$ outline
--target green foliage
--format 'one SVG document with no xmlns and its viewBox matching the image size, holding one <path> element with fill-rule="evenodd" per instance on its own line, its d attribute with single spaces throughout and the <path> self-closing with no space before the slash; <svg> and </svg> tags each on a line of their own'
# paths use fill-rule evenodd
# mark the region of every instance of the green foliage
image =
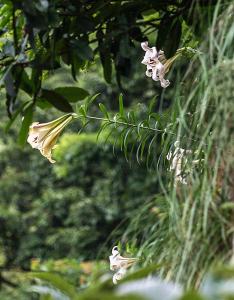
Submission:
<svg viewBox="0 0 234 300">
<path fill-rule="evenodd" d="M 178 284 L 174 284 L 170 282 L 161 280 L 155 276 L 155 267 L 151 266 L 140 271 L 134 272 L 119 284 L 118 288 L 114 288 L 113 284 L 110 283 L 110 279 L 101 280 L 95 277 L 95 280 L 89 287 L 84 290 L 80 288 L 78 289 L 66 279 L 67 277 L 58 273 L 48 272 L 45 271 L 28 273 L 26 278 L 37 278 L 36 285 L 31 286 L 30 290 L 42 295 L 42 300 L 45 294 L 52 299 L 69 299 L 73 300 L 80 299 L 127 299 L 125 300 L 135 299 L 170 300 L 205 300 L 216 299 L 218 300 L 233 299 L 234 294 L 233 289 L 233 280 L 234 272 L 232 267 L 227 266 L 223 266 L 207 275 L 203 285 L 198 291 L 183 291 L 182 287 Z M 151 275 L 147 279 L 146 274 Z M 228 268 L 228 274 L 226 271 Z M 225 273 L 225 276 L 221 275 Z"/>
<path fill-rule="evenodd" d="M 19 264 L 26 267 L 32 257 L 44 258 L 78 257 L 82 259 L 94 259 L 97 254 L 93 249 L 99 249 L 115 228 L 130 218 L 136 207 L 157 191 L 156 180 L 149 175 L 143 166 L 128 167 L 125 160 L 116 148 L 116 157 L 113 157 L 112 145 L 102 143 L 101 138 L 97 144 L 95 134 L 86 135 L 68 134 L 62 137 L 60 146 L 56 151 L 55 156 L 58 162 L 54 169 L 54 176 L 51 168 L 47 168 L 47 162 L 38 158 L 38 153 L 22 153 L 18 150 L 10 150 L 12 146 L 6 147 L 1 151 L 1 175 L 0 192 L 2 207 L 5 207 L 5 211 L 1 218 L 2 225 L 1 236 L 5 249 L 6 265 L 15 265 Z M 121 231 L 117 231 L 108 244 L 111 248 L 112 243 L 119 239 Z M 145 187 L 139 184 L 145 179 Z"/>
<path fill-rule="evenodd" d="M 126 244 L 142 258 L 140 265 L 159 264 L 157 276 L 182 284 L 186 289 L 197 288 L 180 295 L 184 299 L 233 299 L 233 269 L 218 271 L 204 279 L 205 273 L 219 261 L 228 261 L 232 254 L 231 243 L 233 236 L 233 192 L 231 184 L 233 157 L 232 133 L 233 97 L 233 42 L 234 38 L 233 5 L 220 1 L 215 5 L 199 1 L 190 6 L 187 1 L 167 1 L 154 3 L 150 1 L 113 1 L 104 4 L 100 1 L 76 3 L 72 1 L 45 1 L 26 1 L 5 1 L 0 10 L 3 29 L 1 41 L 1 85 L 6 95 L 6 108 L 12 118 L 8 123 L 2 113 L 2 119 L 6 126 L 1 125 L 1 133 L 5 129 L 10 135 L 0 137 L 0 198 L 1 218 L 0 243 L 2 267 L 0 281 L 5 286 L 13 286 L 10 275 L 4 273 L 7 269 L 20 267 L 26 269 L 37 260 L 68 258 L 82 260 L 96 260 L 101 257 L 106 259 L 112 246 L 118 243 Z M 29 276 L 40 278 L 40 282 L 31 289 L 38 294 L 43 294 L 42 299 L 59 299 L 68 297 L 76 299 L 129 299 L 129 295 L 119 295 L 108 280 L 98 284 L 91 280 L 87 289 L 83 290 L 88 280 L 82 285 L 74 274 L 74 280 L 43 262 L 36 273 Z M 35 152 L 27 149 L 23 152 L 14 144 L 20 127 L 19 141 L 22 146 L 27 138 L 28 129 L 34 115 L 35 120 L 51 120 L 55 116 L 52 107 L 65 111 L 76 111 L 79 117 L 72 125 L 69 133 L 63 135 L 55 152 L 57 164 L 52 167 Z M 188 55 L 188 47 L 200 43 L 200 51 L 194 51 L 195 59 L 190 58 L 189 67 L 180 61 L 173 70 L 174 85 L 162 92 L 141 80 L 143 72 L 140 66 L 139 42 L 148 39 L 153 45 L 156 37 L 158 46 L 163 48 L 168 56 L 174 55 L 180 44 Z M 187 184 L 182 184 L 173 168 L 173 159 L 169 160 L 167 154 L 176 150 L 175 141 L 190 154 L 181 163 L 182 175 L 186 177 Z M 136 274 L 130 274 L 125 283 L 131 288 L 129 279 L 145 274 L 145 270 L 138 270 Z M 159 295 L 166 290 L 161 280 L 153 295 Z M 99 66 L 103 67 L 103 74 L 108 86 L 104 86 Z M 145 294 L 144 285 L 136 284 Z M 44 113 L 48 108 L 51 112 L 50 117 Z M 142 96 L 145 103 L 137 102 Z M 90 96 L 101 92 L 101 96 Z M 123 94 L 118 99 L 120 89 Z M 129 94 L 124 89 L 132 90 Z"/>
<path fill-rule="evenodd" d="M 37 2 L 26 0 L 22 1 L 5 1 L 0 5 L 1 27 L 1 43 L 0 62 L 2 67 L 1 74 L 1 85 L 6 92 L 7 104 L 7 109 L 9 116 L 13 115 L 20 103 L 18 93 L 22 90 L 28 94 L 35 107 L 40 106 L 40 98 L 44 98 L 59 110 L 68 112 L 72 110 L 62 95 L 58 95 L 55 91 L 45 92 L 42 88 L 48 74 L 66 65 L 70 68 L 70 73 L 76 81 L 82 71 L 90 68 L 91 62 L 98 57 L 103 67 L 103 75 L 108 84 L 112 82 L 112 66 L 114 64 L 116 79 L 121 90 L 124 90 L 121 81 L 123 77 L 128 77 L 132 76 L 140 42 L 145 41 L 147 32 L 152 32 L 150 38 L 154 39 L 157 29 L 159 29 L 157 41 L 159 47 L 166 51 L 168 57 L 174 54 L 181 41 L 181 27 L 182 21 L 186 22 L 190 15 L 196 13 L 195 6 L 190 8 L 185 1 L 164 1 L 163 5 L 152 1 L 124 1 L 112 2 L 103 4 L 102 1 L 75 3 L 69 0 L 65 6 L 63 1 L 51 1 L 45 0 Z M 209 14 L 210 6 L 204 4 L 203 15 Z M 170 39 L 169 34 L 173 34 L 174 38 Z"/>
</svg>

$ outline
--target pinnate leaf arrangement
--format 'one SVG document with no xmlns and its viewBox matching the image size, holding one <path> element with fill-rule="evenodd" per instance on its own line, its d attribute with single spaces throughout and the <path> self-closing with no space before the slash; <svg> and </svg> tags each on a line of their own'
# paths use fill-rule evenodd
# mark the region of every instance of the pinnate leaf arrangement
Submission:
<svg viewBox="0 0 234 300">
<path fill-rule="evenodd" d="M 43 156 L 47 158 L 51 163 L 55 163 L 55 161 L 52 157 L 52 150 L 56 148 L 56 143 L 58 138 L 66 126 L 74 120 L 80 119 L 84 124 L 91 121 L 100 121 L 102 124 L 98 135 L 109 126 L 119 127 L 123 128 L 120 138 L 121 142 L 121 149 L 123 149 L 127 158 L 128 151 L 126 146 L 128 142 L 128 136 L 135 134 L 134 139 L 138 135 L 137 160 L 141 160 L 138 158 L 143 155 L 145 145 L 148 141 L 148 157 L 150 154 L 150 148 L 156 136 L 151 137 L 152 132 L 153 134 L 160 133 L 164 134 L 168 133 L 173 135 L 173 132 L 169 132 L 167 128 L 158 128 L 156 121 L 151 127 L 149 120 L 155 117 L 149 113 L 148 118 L 149 119 L 136 122 L 134 114 L 134 110 L 126 115 L 124 108 L 122 94 L 119 98 L 119 113 L 118 113 L 111 117 L 106 108 L 102 103 L 99 103 L 99 108 L 104 117 L 98 117 L 89 115 L 88 112 L 89 107 L 98 95 L 86 98 L 85 104 L 80 105 L 77 113 L 70 113 L 48 123 L 43 123 L 35 122 L 31 124 L 27 141 L 32 147 L 39 150 Z M 147 66 L 146 76 L 150 77 L 155 81 L 160 81 L 162 88 L 167 88 L 170 84 L 169 80 L 164 77 L 167 74 L 175 60 L 184 54 L 190 53 L 190 55 L 196 53 L 196 50 L 188 47 L 178 49 L 173 57 L 166 59 L 164 52 L 161 50 L 157 51 L 156 47 L 149 47 L 147 42 L 142 42 L 141 46 L 145 53 L 144 57 L 141 63 Z M 192 153 L 192 151 L 176 147 L 174 152 L 169 151 L 166 157 L 170 162 L 170 171 L 174 171 L 175 177 L 175 182 L 179 182 L 183 184 L 187 184 L 186 176 L 182 169 L 183 160 L 187 162 L 186 155 Z M 191 164 L 197 164 L 200 160 L 193 160 Z"/>
</svg>

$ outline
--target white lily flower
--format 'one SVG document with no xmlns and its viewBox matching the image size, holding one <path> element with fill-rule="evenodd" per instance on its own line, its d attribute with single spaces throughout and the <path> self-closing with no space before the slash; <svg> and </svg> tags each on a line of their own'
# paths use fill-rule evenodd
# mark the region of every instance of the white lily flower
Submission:
<svg viewBox="0 0 234 300">
<path fill-rule="evenodd" d="M 127 271 L 125 268 L 122 268 L 118 270 L 113 276 L 113 283 L 115 284 L 119 283 L 117 281 L 121 280 L 125 275 Z"/>
<path fill-rule="evenodd" d="M 28 139 L 27 140 L 30 145 L 34 148 L 40 150 L 41 154 L 47 158 L 51 163 L 52 163 L 56 162 L 52 159 L 52 150 L 56 147 L 56 143 L 59 136 L 64 128 L 70 123 L 73 118 L 75 114 L 67 114 L 53 121 L 47 123 L 43 123 L 35 122 L 30 126 Z"/>
<path fill-rule="evenodd" d="M 112 254 L 113 255 L 109 256 L 110 264 L 110 270 L 115 271 L 117 271 L 115 275 L 114 273 L 113 280 L 114 284 L 116 284 L 118 279 L 119 280 L 123 278 L 122 277 L 125 275 L 127 268 L 128 268 L 134 264 L 138 259 L 139 258 L 126 258 L 121 256 L 118 250 L 118 248 L 116 245 L 112 250 Z"/>
<path fill-rule="evenodd" d="M 165 79 L 165 75 L 169 70 L 172 65 L 176 59 L 185 53 L 189 54 L 190 55 L 194 55 L 197 51 L 189 47 L 185 47 L 181 48 L 176 51 L 175 55 L 168 59 L 167 60 L 164 54 L 164 51 L 161 50 L 157 51 L 156 47 L 152 47 L 152 48 L 148 46 L 148 42 L 142 42 L 141 45 L 142 49 L 145 51 L 145 55 L 141 63 L 147 66 L 146 75 L 146 76 L 150 77 L 155 81 L 160 81 L 162 87 L 165 88 L 169 86 L 170 85 L 170 81 Z"/>
<path fill-rule="evenodd" d="M 178 181 L 184 184 L 187 184 L 187 175 L 185 174 L 183 174 L 182 166 L 184 165 L 185 166 L 188 162 L 188 160 L 187 155 L 192 153 L 192 150 L 189 149 L 187 150 L 179 147 L 179 142 L 177 141 L 174 143 L 175 149 L 173 152 L 171 151 L 168 152 L 167 157 L 166 155 L 167 160 L 170 160 L 170 171 L 174 171 L 175 173 L 175 185 Z M 198 164 L 200 160 L 192 160 L 192 165 Z"/>
<path fill-rule="evenodd" d="M 155 81 L 160 81 L 162 87 L 165 88 L 170 84 L 169 80 L 164 79 L 165 74 L 168 70 L 164 67 L 164 62 L 166 62 L 166 59 L 163 51 L 157 51 L 156 47 L 149 48 L 148 43 L 149 42 L 142 42 L 141 45 L 142 49 L 146 52 L 144 57 L 141 63 L 147 65 L 146 76 L 151 77 Z"/>
</svg>

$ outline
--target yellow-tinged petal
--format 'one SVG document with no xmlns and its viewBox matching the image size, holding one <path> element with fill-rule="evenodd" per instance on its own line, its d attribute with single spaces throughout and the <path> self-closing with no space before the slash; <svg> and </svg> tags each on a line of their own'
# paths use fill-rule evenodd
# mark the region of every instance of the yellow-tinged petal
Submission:
<svg viewBox="0 0 234 300">
<path fill-rule="evenodd" d="M 51 163 L 54 163 L 56 161 L 52 159 L 52 150 L 56 145 L 57 140 L 60 134 L 66 125 L 71 121 L 72 117 L 70 117 L 63 122 L 63 123 L 58 126 L 52 131 L 49 133 L 43 142 L 41 151 L 42 155 L 46 157 Z"/>
<path fill-rule="evenodd" d="M 52 149 L 54 149 L 56 145 L 57 140 L 60 134 L 66 125 L 72 120 L 75 115 L 76 114 L 68 114 L 66 115 L 61 117 L 51 122 L 46 123 L 42 123 L 34 122 L 30 127 L 29 135 L 27 140 L 33 148 L 40 150 L 41 154 L 48 159 L 52 164 L 56 161 L 52 159 Z"/>
</svg>

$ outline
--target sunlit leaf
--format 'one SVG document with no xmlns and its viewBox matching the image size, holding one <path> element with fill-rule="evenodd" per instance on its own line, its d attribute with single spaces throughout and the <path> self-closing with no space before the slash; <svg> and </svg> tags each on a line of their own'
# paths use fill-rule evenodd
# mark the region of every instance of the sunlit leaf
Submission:
<svg viewBox="0 0 234 300">
<path fill-rule="evenodd" d="M 27 108 L 25 109 L 24 114 L 24 115 L 22 123 L 19 134 L 18 139 L 18 143 L 20 146 L 24 146 L 26 142 L 29 130 L 29 126 L 31 125 L 33 118 L 33 113 L 34 105 L 32 104 Z"/>
</svg>

